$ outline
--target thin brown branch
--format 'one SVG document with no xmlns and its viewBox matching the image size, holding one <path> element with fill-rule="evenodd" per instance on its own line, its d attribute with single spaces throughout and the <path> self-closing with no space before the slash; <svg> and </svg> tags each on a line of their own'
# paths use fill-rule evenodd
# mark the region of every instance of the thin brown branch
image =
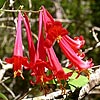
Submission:
<svg viewBox="0 0 100 100">
<path fill-rule="evenodd" d="M 30 10 L 10 10 L 4 9 L 0 9 L 0 11 L 6 12 L 10 12 L 8 13 L 13 12 L 17 12 L 21 11 L 22 12 L 26 12 L 31 13 L 29 12 L 34 13 L 39 13 L 40 11 L 41 10 L 36 11 Z"/>
<path fill-rule="evenodd" d="M 55 21 L 59 21 L 63 23 L 66 23 L 70 24 L 71 23 L 75 23 L 75 20 L 63 19 L 55 19 Z M 0 22 L 5 21 L 13 21 L 13 17 L 6 17 L 8 18 L 4 17 L 2 18 L 0 18 Z M 39 20 L 37 17 L 37 19 L 33 19 L 31 18 L 29 19 L 31 23 L 33 23 Z"/>
</svg>

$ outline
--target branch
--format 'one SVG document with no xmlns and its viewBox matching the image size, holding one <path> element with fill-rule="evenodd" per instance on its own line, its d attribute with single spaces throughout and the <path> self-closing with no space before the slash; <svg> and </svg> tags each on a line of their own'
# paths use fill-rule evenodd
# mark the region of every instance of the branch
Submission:
<svg viewBox="0 0 100 100">
<path fill-rule="evenodd" d="M 62 90 L 58 90 L 58 91 L 50 93 L 45 96 L 45 95 L 32 98 L 25 98 L 20 100 L 56 100 L 57 99 L 58 100 L 59 97 L 59 100 L 62 100 L 66 98 L 66 96 L 70 90 L 66 90 L 65 94 L 62 94 Z"/>
<path fill-rule="evenodd" d="M 85 96 L 86 98 L 86 95 L 89 95 L 92 90 L 97 86 L 100 84 L 100 65 L 96 66 L 94 66 L 94 68 L 98 67 L 98 68 L 95 72 L 90 75 L 90 78 L 88 83 L 83 87 L 82 88 L 80 91 L 79 95 L 78 100 L 82 100 Z"/>
<path fill-rule="evenodd" d="M 62 14 L 63 16 L 62 12 L 62 8 L 60 4 L 61 0 L 56 0 L 58 1 L 53 1 L 56 9 L 56 17 L 59 18 L 63 18 L 63 17 Z"/>
<path fill-rule="evenodd" d="M 32 9 L 32 1 L 30 0 L 28 0 L 29 4 L 29 9 Z M 32 13 L 31 12 L 27 15 L 30 16 L 31 16 Z"/>
<path fill-rule="evenodd" d="M 95 30 L 98 31 L 100 31 L 100 28 L 95 26 L 94 26 L 91 31 L 94 38 L 96 42 L 96 44 L 92 47 L 85 49 L 85 51 L 83 52 L 87 53 L 87 52 L 96 48 L 100 46 L 100 42 L 97 36 L 99 34 L 95 32 Z"/>
<path fill-rule="evenodd" d="M 30 10 L 10 10 L 4 9 L 0 9 L 1 12 L 10 12 L 8 13 L 13 12 L 17 12 L 21 11 L 22 12 L 35 13 L 39 13 L 40 11 L 41 10 L 36 11 Z"/>
<path fill-rule="evenodd" d="M 8 69 L 12 69 L 12 65 L 10 64 L 5 64 L 7 63 L 4 64 L 3 60 L 2 62 L 0 58 L 0 60 L 0 67 L 1 65 L 0 74 L 0 83 L 2 83 L 2 79 L 5 73 Z"/>
<path fill-rule="evenodd" d="M 99 42 L 99 38 L 98 40 L 97 35 L 99 34 L 95 33 L 95 29 L 96 31 L 100 31 L 100 28 L 95 26 L 95 27 L 92 28 L 92 33 L 94 38 L 96 42 Z"/>
<path fill-rule="evenodd" d="M 11 94 L 13 98 L 15 98 L 15 95 L 13 92 L 10 88 L 4 84 L 4 81 L 8 80 L 10 77 L 7 77 L 3 79 L 3 77 L 5 73 L 8 69 L 12 69 L 12 64 L 6 64 L 5 62 L 1 61 L 1 59 L 0 59 L 0 64 L 1 64 L 2 69 L 0 69 L 0 83 Z M 2 79 L 3 79 L 3 80 Z"/>
<path fill-rule="evenodd" d="M 4 88 L 11 94 L 14 99 L 15 97 L 15 95 L 11 89 L 7 87 L 4 83 L 1 83 Z"/>
</svg>

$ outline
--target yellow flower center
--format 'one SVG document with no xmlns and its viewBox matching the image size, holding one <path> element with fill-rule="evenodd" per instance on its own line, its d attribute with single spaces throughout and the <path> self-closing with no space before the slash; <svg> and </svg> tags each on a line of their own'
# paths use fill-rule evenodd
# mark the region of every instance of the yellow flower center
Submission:
<svg viewBox="0 0 100 100">
<path fill-rule="evenodd" d="M 56 39 L 58 43 L 59 43 L 59 42 L 62 38 L 62 36 L 60 34 Z"/>
<path fill-rule="evenodd" d="M 41 77 L 41 81 L 43 82 L 43 74 Z"/>
<path fill-rule="evenodd" d="M 14 71 L 14 79 L 16 77 L 18 73 L 19 73 L 22 79 L 24 79 L 23 74 L 22 76 L 22 71 L 20 70 L 16 71 Z"/>
</svg>

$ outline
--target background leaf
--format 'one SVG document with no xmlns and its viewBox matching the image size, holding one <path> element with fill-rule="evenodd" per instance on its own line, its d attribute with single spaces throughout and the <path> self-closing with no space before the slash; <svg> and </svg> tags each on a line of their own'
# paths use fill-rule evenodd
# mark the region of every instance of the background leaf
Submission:
<svg viewBox="0 0 100 100">
<path fill-rule="evenodd" d="M 0 100 L 8 100 L 8 98 L 2 93 L 0 93 Z"/>
<path fill-rule="evenodd" d="M 83 86 L 88 83 L 88 78 L 85 76 L 81 75 L 77 78 L 76 78 L 78 74 L 79 73 L 73 72 L 72 76 L 69 78 L 68 83 L 71 89 L 71 90 L 75 90 L 75 88 L 79 88 Z M 72 70 L 65 68 L 64 67 L 64 71 L 67 73 L 72 71 Z"/>
</svg>

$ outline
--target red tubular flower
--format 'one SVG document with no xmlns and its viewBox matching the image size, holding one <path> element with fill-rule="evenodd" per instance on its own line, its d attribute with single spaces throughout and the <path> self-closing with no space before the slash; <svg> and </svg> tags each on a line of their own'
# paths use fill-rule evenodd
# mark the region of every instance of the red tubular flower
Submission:
<svg viewBox="0 0 100 100">
<path fill-rule="evenodd" d="M 53 18 L 50 14 L 44 7 L 43 5 L 42 7 L 43 13 L 43 17 L 44 27 L 47 32 L 48 28 L 47 26 L 49 25 L 50 26 L 53 22 L 54 24 L 54 19 Z"/>
<path fill-rule="evenodd" d="M 62 37 L 63 36 L 69 33 L 68 32 L 68 31 L 61 26 L 63 25 L 59 22 L 57 22 L 55 21 L 52 25 L 48 26 L 50 25 L 46 26 L 49 27 L 47 31 L 47 36 L 45 41 L 45 45 L 48 47 L 51 47 L 56 39 L 57 40 L 59 41 Z"/>
<path fill-rule="evenodd" d="M 31 63 L 35 63 L 35 57 L 36 53 L 34 43 L 32 38 L 32 34 L 29 23 L 28 16 L 27 17 L 26 13 L 24 13 L 24 18 L 26 18 L 22 20 L 24 20 L 24 24 L 26 29 L 28 44 L 29 53 L 30 61 Z"/>
<path fill-rule="evenodd" d="M 81 59 L 82 58 L 78 56 L 70 46 L 66 41 L 65 38 L 63 38 L 59 41 L 59 45 L 62 51 L 69 60 L 80 70 L 84 70 L 93 66 L 92 59 L 90 60 L 84 61 Z"/>
<path fill-rule="evenodd" d="M 52 67 L 49 65 L 50 64 L 46 62 L 41 60 L 37 60 L 33 67 L 33 69 L 31 75 L 36 77 L 36 81 L 34 82 L 30 81 L 34 84 L 35 84 L 49 81 L 53 79 L 53 75 L 51 74 L 47 76 L 45 71 L 45 67 L 46 68 L 50 70 L 52 70 Z"/>
<path fill-rule="evenodd" d="M 32 75 L 36 77 L 36 82 L 32 82 L 31 80 L 31 83 L 36 83 L 34 84 L 39 83 L 49 81 L 54 77 L 51 75 L 47 76 L 45 72 L 45 68 L 50 69 L 48 70 L 52 70 L 52 68 L 46 61 L 46 52 L 44 48 L 44 38 L 42 32 L 42 13 L 40 10 L 39 21 L 39 28 L 38 37 L 37 48 L 36 61 L 33 66 L 32 72 L 31 76 Z"/>
<path fill-rule="evenodd" d="M 37 49 L 37 59 L 43 59 L 41 60 L 46 61 L 46 52 L 44 46 L 44 39 L 42 31 L 42 19 L 43 21 L 42 11 L 40 11 L 39 18 L 39 27 L 38 36 Z"/>
<path fill-rule="evenodd" d="M 31 74 L 31 75 L 35 77 L 36 79 L 35 81 L 31 81 L 32 84 L 35 84 L 48 81 L 52 79 L 53 78 L 52 75 L 47 76 L 45 72 L 45 68 L 49 69 L 50 70 L 51 70 L 51 66 L 46 62 L 46 53 L 43 45 L 44 43 L 44 39 L 42 33 L 42 13 L 40 10 L 39 23 L 39 30 L 38 37 L 37 48 L 36 52 L 35 49 L 34 44 L 32 38 L 31 30 L 29 26 L 29 22 L 28 18 L 26 14 L 24 14 L 24 23 L 26 28 L 28 43 L 29 50 L 30 64 L 30 70 L 32 71 Z"/>
<path fill-rule="evenodd" d="M 61 38 L 63 36 L 69 33 L 68 32 L 67 30 L 63 28 L 61 23 L 57 21 L 54 21 L 53 17 L 52 17 L 48 11 L 43 7 L 42 8 L 43 12 L 43 16 L 44 28 L 46 33 L 45 46 L 47 47 L 51 47 L 56 39 L 57 40 L 59 41 Z"/>
<path fill-rule="evenodd" d="M 93 64 L 91 60 L 90 61 L 86 61 L 86 62 L 82 60 L 84 57 L 85 56 L 84 53 L 80 53 L 78 52 L 80 48 L 82 48 L 85 42 L 85 41 L 82 36 L 74 38 L 74 40 L 72 39 L 67 35 L 65 34 L 68 34 L 68 31 L 63 28 L 60 22 L 55 22 L 53 19 L 44 7 L 42 7 L 43 12 L 43 16 L 46 35 L 45 41 L 46 47 L 51 47 L 55 40 L 57 40 L 59 45 L 67 58 L 80 70 L 89 68 L 89 67 L 93 66 Z"/>
<path fill-rule="evenodd" d="M 27 58 L 23 57 L 23 51 L 22 46 L 22 42 L 21 29 L 21 25 L 22 17 L 21 12 L 19 12 L 18 17 L 18 22 L 17 27 L 16 38 L 14 48 L 14 54 L 12 58 L 7 58 L 4 60 L 8 63 L 9 63 L 13 64 L 14 76 L 14 77 L 18 76 L 22 76 L 20 77 L 24 78 L 22 75 L 22 70 L 21 72 L 22 68 L 22 65 L 27 66 L 28 65 L 27 62 Z"/>
<path fill-rule="evenodd" d="M 64 35 L 66 36 L 63 36 L 64 40 L 68 43 L 73 50 L 77 53 L 79 49 L 83 47 L 85 43 L 85 41 L 83 37 L 84 36 L 76 37 L 73 39 L 68 36 L 69 35 Z"/>
<path fill-rule="evenodd" d="M 52 47 L 51 48 L 47 48 L 48 59 L 49 59 L 51 66 L 53 66 L 54 67 L 52 71 L 53 71 L 54 75 L 58 80 L 67 79 L 69 78 L 67 77 L 69 77 L 73 74 L 71 72 L 66 74 L 63 70 L 59 61 L 58 58 L 57 58 L 55 53 Z"/>
</svg>

